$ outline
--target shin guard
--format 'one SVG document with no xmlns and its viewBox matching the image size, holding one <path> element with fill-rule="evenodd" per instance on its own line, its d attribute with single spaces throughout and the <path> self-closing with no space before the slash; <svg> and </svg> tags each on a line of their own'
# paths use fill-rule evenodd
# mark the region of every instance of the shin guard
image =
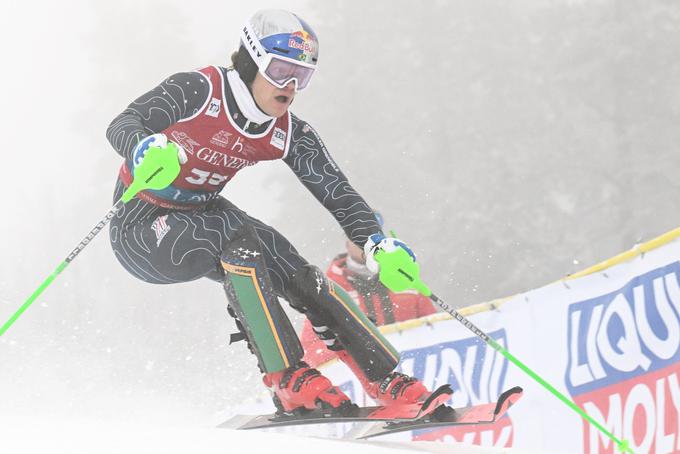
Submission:
<svg viewBox="0 0 680 454">
<path fill-rule="evenodd" d="M 367 318 L 348 294 L 338 285 L 330 280 L 315 266 L 308 265 L 296 272 L 290 284 L 288 295 L 291 305 L 307 316 L 317 332 L 331 349 L 336 350 L 343 349 L 352 357 L 365 376 L 370 381 L 382 380 L 393 371 L 399 361 L 399 354 L 371 321 Z M 339 346 L 333 344 L 333 340 L 339 342 Z M 321 336 L 321 329 L 326 337 Z M 329 339 L 331 334 L 335 339 Z"/>
<path fill-rule="evenodd" d="M 231 242 L 221 258 L 225 273 L 224 286 L 232 309 L 243 330 L 252 352 L 256 355 L 260 369 L 265 373 L 277 372 L 298 363 L 302 358 L 304 353 L 297 334 L 272 289 L 271 281 L 262 257 L 259 240 L 254 232 L 238 237 Z"/>
</svg>

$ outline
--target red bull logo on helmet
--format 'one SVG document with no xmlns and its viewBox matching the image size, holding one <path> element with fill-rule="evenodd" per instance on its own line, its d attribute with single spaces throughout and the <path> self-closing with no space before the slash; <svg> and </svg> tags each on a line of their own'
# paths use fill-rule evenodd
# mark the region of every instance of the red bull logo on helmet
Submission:
<svg viewBox="0 0 680 454">
<path fill-rule="evenodd" d="M 297 49 L 303 52 L 315 52 L 315 47 L 314 38 L 312 34 L 303 30 L 299 30 L 301 31 L 296 31 L 290 34 L 288 45 L 290 48 Z"/>
</svg>

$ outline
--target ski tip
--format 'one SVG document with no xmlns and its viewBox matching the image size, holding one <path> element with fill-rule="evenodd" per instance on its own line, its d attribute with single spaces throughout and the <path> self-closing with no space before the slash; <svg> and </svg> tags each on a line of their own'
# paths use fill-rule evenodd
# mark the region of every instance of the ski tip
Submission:
<svg viewBox="0 0 680 454">
<path fill-rule="evenodd" d="M 446 384 L 439 387 L 429 395 L 423 403 L 422 407 L 425 408 L 432 404 L 435 401 L 441 401 L 442 396 L 449 396 L 453 394 L 453 390 L 449 384 Z"/>
<path fill-rule="evenodd" d="M 432 410 L 443 404 L 448 401 L 453 392 L 452 388 L 448 383 L 439 387 L 428 396 L 426 400 L 422 403 L 420 413 L 419 411 L 419 416 L 421 416 L 428 413 Z"/>
<path fill-rule="evenodd" d="M 454 391 L 453 390 L 450 384 L 444 384 L 436 389 L 433 393 L 433 395 L 441 395 L 445 394 L 452 395 Z"/>
<path fill-rule="evenodd" d="M 494 414 L 498 416 L 504 413 L 518 400 L 522 397 L 523 393 L 523 388 L 519 386 L 516 386 L 503 392 L 498 398 Z"/>
</svg>

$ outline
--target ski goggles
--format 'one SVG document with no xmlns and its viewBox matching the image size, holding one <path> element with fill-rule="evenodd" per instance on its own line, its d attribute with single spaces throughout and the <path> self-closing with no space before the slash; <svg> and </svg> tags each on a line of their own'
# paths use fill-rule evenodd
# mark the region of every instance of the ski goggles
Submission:
<svg viewBox="0 0 680 454">
<path fill-rule="evenodd" d="M 307 87 L 315 70 L 316 66 L 312 64 L 293 60 L 270 53 L 267 53 L 260 64 L 259 69 L 260 74 L 269 82 L 278 88 L 283 88 L 293 80 L 295 83 L 295 91 L 301 91 Z"/>
</svg>

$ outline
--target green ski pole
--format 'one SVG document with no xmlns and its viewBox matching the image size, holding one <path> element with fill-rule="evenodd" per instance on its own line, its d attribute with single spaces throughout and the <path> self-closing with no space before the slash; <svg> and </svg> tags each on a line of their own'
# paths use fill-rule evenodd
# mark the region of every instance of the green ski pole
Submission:
<svg viewBox="0 0 680 454">
<path fill-rule="evenodd" d="M 489 346 L 504 356 L 566 405 L 577 413 L 615 443 L 621 452 L 634 454 L 627 441 L 618 438 L 595 420 L 569 398 L 564 395 L 485 333 L 465 317 L 434 294 L 421 280 L 419 276 L 419 266 L 402 247 L 391 252 L 379 251 L 375 253 L 375 260 L 380 264 L 379 275 L 380 281 L 392 291 L 401 291 L 411 288 L 415 289 L 430 299 L 485 342 Z"/>
<path fill-rule="evenodd" d="M 5 333 L 42 293 L 108 223 L 123 206 L 142 190 L 151 189 L 163 189 L 173 182 L 180 171 L 177 146 L 169 142 L 166 148 L 150 147 L 147 151 L 140 165 L 134 169 L 134 180 L 122 196 L 113 206 L 104 217 L 71 252 L 66 258 L 42 283 L 15 313 L 0 328 L 0 337 Z"/>
</svg>

